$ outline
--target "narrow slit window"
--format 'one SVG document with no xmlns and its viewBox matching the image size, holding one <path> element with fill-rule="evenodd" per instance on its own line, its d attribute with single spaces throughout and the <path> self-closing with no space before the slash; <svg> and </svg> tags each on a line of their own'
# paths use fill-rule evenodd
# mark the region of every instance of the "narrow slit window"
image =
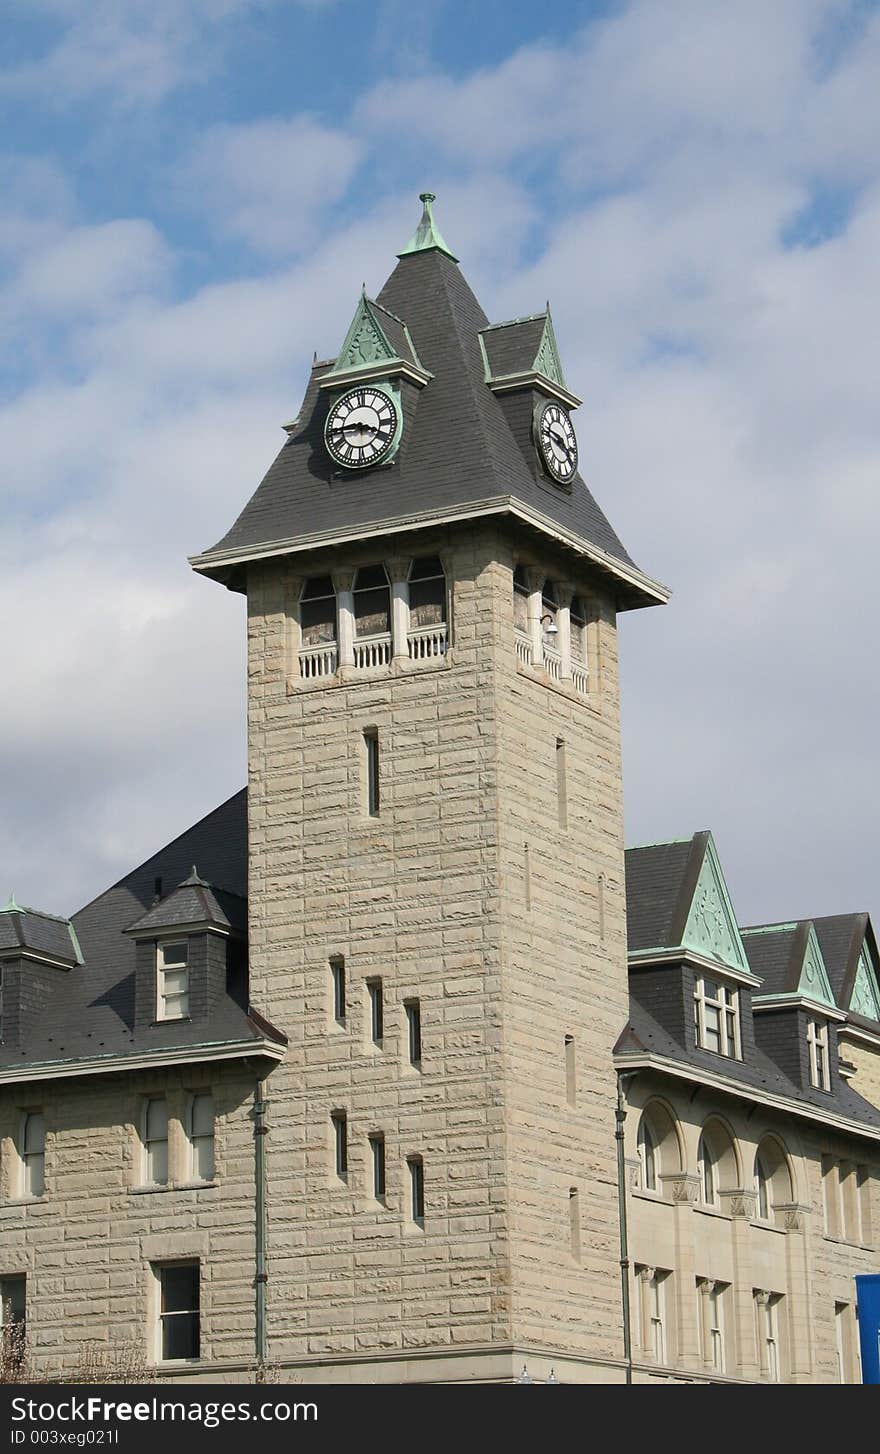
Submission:
<svg viewBox="0 0 880 1454">
<path fill-rule="evenodd" d="M 346 977 L 344 960 L 340 957 L 330 961 L 333 1008 L 333 1017 L 340 1026 L 346 1025 L 347 1006 L 346 1001 Z"/>
<path fill-rule="evenodd" d="M 571 1255 L 576 1260 L 580 1260 L 581 1245 L 580 1240 L 580 1218 L 579 1195 L 577 1187 L 570 1187 L 568 1201 L 569 1209 L 569 1222 Z"/>
<path fill-rule="evenodd" d="M 587 661 L 586 648 L 586 610 L 581 596 L 574 596 L 571 602 L 570 611 L 570 646 L 572 660 L 581 665 L 585 666 Z"/>
<path fill-rule="evenodd" d="M 557 737 L 555 754 L 556 772 L 558 821 L 561 828 L 567 829 L 567 789 L 566 766 L 566 745 L 564 739 Z"/>
<path fill-rule="evenodd" d="M 404 1005 L 407 1023 L 408 1056 L 409 1062 L 414 1068 L 421 1068 L 422 1054 L 421 1025 L 421 1013 L 419 999 L 407 1000 Z"/>
<path fill-rule="evenodd" d="M 336 1111 L 331 1116 L 334 1144 L 334 1159 L 336 1176 L 342 1181 L 347 1181 L 348 1175 L 348 1138 L 347 1115 L 342 1111 Z"/>
<path fill-rule="evenodd" d="M 23 1192 L 26 1197 L 39 1197 L 43 1194 L 45 1183 L 45 1121 L 42 1112 L 36 1111 L 25 1115 L 22 1131 L 22 1150 Z"/>
<path fill-rule="evenodd" d="M 368 729 L 363 733 L 365 760 L 366 790 L 366 809 L 369 817 L 378 817 L 380 810 L 380 782 L 379 759 L 379 744 L 378 733 L 376 729 Z"/>
<path fill-rule="evenodd" d="M 381 1047 L 384 1039 L 384 1012 L 383 987 L 381 979 L 372 979 L 367 981 L 370 1017 L 370 1038 L 375 1045 Z"/>
<path fill-rule="evenodd" d="M 424 1170 L 422 1158 L 417 1156 L 407 1158 L 407 1163 L 410 1180 L 410 1191 L 411 1217 L 413 1221 L 420 1226 L 424 1224 L 425 1209 L 424 1186 Z"/>
<path fill-rule="evenodd" d="M 166 1099 L 156 1098 L 147 1101 L 144 1110 L 144 1133 L 143 1137 L 144 1157 L 144 1184 L 149 1185 L 165 1185 L 168 1180 L 168 1111 Z"/>
<path fill-rule="evenodd" d="M 386 1193 L 386 1169 L 385 1140 L 382 1134 L 374 1134 L 369 1137 L 372 1166 L 373 1186 L 373 1195 L 376 1200 L 384 1200 Z"/>
<path fill-rule="evenodd" d="M 575 1106 L 577 1097 L 576 1074 L 576 1058 L 575 1041 L 572 1035 L 565 1035 L 564 1040 L 565 1074 L 566 1088 L 566 1098 L 570 1106 Z"/>
<path fill-rule="evenodd" d="M 163 943 L 158 946 L 158 1004 L 157 1019 L 168 1020 L 186 1018 L 189 1014 L 189 990 L 188 945 L 184 940 L 171 943 Z"/>
<path fill-rule="evenodd" d="M 213 1097 L 209 1094 L 196 1094 L 191 1097 L 187 1116 L 190 1147 L 190 1178 L 195 1181 L 209 1182 L 213 1180 L 215 1171 L 214 1150 L 214 1108 Z"/>
</svg>

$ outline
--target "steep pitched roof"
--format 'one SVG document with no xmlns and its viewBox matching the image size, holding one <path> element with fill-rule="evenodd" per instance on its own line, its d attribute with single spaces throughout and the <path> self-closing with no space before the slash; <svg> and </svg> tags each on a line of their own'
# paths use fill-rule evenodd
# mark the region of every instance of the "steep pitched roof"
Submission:
<svg viewBox="0 0 880 1454">
<path fill-rule="evenodd" d="M 876 1023 L 880 1018 L 880 988 L 878 984 L 878 947 L 868 913 L 856 913 L 818 918 L 815 925 L 837 1004 L 855 1017 Z"/>
<path fill-rule="evenodd" d="M 794 923 L 747 927 L 740 930 L 753 973 L 763 981 L 757 997 L 787 995 L 807 998 L 818 1004 L 834 1007 L 836 1003 L 813 921 L 805 920 Z"/>
<path fill-rule="evenodd" d="M 711 832 L 704 831 L 694 834 L 691 840 L 636 847 L 626 851 L 628 945 L 631 954 L 656 949 L 688 949 L 728 967 L 747 972 L 749 967 Z"/>
<path fill-rule="evenodd" d="M 162 898 L 125 930 L 127 934 L 144 937 L 152 932 L 184 925 L 202 924 L 215 926 L 224 930 L 247 931 L 247 902 L 245 898 L 218 888 L 199 876 L 194 865 L 191 875 L 169 894 Z"/>
<path fill-rule="evenodd" d="M 403 350 L 407 330 L 422 367 L 432 375 L 405 417 L 402 445 L 391 461 L 356 472 L 339 472 L 323 445 L 323 426 L 328 407 L 328 391 L 318 389 L 336 362 L 315 364 L 296 425 L 258 488 L 227 534 L 212 549 L 192 558 L 193 567 L 241 590 L 240 564 L 247 560 L 321 544 L 325 540 L 415 525 L 435 519 L 492 512 L 516 514 L 536 529 L 554 531 L 574 549 L 580 549 L 615 583 L 621 608 L 662 602 L 668 593 L 639 572 L 582 478 L 577 475 L 570 490 L 560 490 L 542 476 L 536 456 L 530 465 L 515 439 L 502 406 L 487 384 L 479 335 L 489 322 L 454 259 L 437 244 L 404 253 L 371 308 L 389 344 Z"/>
<path fill-rule="evenodd" d="M 82 962 L 82 954 L 73 925 L 68 919 L 18 905 L 12 896 L 9 903 L 0 909 L 0 958 L 27 952 L 71 967 Z"/>
</svg>

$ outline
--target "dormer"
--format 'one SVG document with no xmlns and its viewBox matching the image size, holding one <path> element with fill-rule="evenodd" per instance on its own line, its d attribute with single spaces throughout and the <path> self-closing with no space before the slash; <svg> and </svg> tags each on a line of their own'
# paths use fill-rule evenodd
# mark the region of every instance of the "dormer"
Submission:
<svg viewBox="0 0 880 1454">
<path fill-rule="evenodd" d="M 855 1087 L 875 1103 L 880 1093 L 880 983 L 877 940 L 868 914 L 863 912 L 816 919 L 815 925 L 837 1005 L 846 1016 L 838 1031 L 838 1040 L 847 1058 L 846 1070 L 851 1074 L 856 1071 Z"/>
<path fill-rule="evenodd" d="M 836 1002 L 814 922 L 808 920 L 743 928 L 742 935 L 752 969 L 762 982 L 753 997 L 756 1043 L 804 1095 L 834 1095 L 840 1087 L 837 1046 L 837 1028 L 845 1018 Z"/>
<path fill-rule="evenodd" d="M 670 1040 L 666 1053 L 684 1052 L 723 1074 L 725 1061 L 750 1060 L 754 1048 L 750 994 L 761 984 L 751 971 L 712 836 L 704 830 L 689 839 L 628 849 L 626 858 L 630 993 L 633 1000 L 643 1007 Z"/>
<path fill-rule="evenodd" d="M 0 1042 L 6 1046 L 18 1045 L 33 1025 L 46 1015 L 58 986 L 59 975 L 66 975 L 84 962 L 74 926 L 67 919 L 19 905 L 12 894 L 8 903 L 0 909 Z"/>
<path fill-rule="evenodd" d="M 125 931 L 136 943 L 135 1028 L 159 1025 L 166 1027 L 207 1019 L 229 995 L 245 1009 L 247 1005 L 246 964 L 247 900 L 238 895 L 222 889 L 201 878 L 195 866 L 187 879 L 157 902 Z"/>
</svg>

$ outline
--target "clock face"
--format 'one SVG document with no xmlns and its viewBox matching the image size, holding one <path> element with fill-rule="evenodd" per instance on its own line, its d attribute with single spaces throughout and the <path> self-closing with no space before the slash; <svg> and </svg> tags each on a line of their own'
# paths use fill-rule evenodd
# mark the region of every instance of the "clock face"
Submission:
<svg viewBox="0 0 880 1454">
<path fill-rule="evenodd" d="M 377 463 L 388 451 L 396 435 L 398 424 L 398 411 L 390 396 L 382 390 L 365 386 L 348 391 L 332 407 L 326 420 L 324 433 L 327 450 L 335 461 L 348 468 L 360 468 Z"/>
<path fill-rule="evenodd" d="M 554 479 L 566 483 L 572 479 L 577 469 L 578 455 L 576 437 L 570 417 L 566 410 L 553 401 L 545 405 L 539 417 L 537 430 L 540 453 L 549 472 Z"/>
</svg>

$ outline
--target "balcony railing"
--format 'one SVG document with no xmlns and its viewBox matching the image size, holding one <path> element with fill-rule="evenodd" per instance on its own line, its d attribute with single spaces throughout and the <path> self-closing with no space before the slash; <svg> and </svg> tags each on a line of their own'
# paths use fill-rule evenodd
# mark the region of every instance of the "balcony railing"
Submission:
<svg viewBox="0 0 880 1454">
<path fill-rule="evenodd" d="M 382 633 L 356 639 L 354 643 L 354 665 L 356 669 L 362 670 L 380 667 L 388 665 L 391 659 L 391 633 Z"/>
<path fill-rule="evenodd" d="M 586 695 L 588 690 L 588 675 L 587 668 L 581 664 L 573 661 L 571 664 L 571 680 L 573 688 L 581 695 Z"/>
<path fill-rule="evenodd" d="M 568 685 L 581 696 L 588 695 L 588 674 L 586 665 L 574 660 L 570 661 L 570 671 L 568 680 L 563 682 L 562 671 L 562 661 L 560 652 L 545 641 L 543 645 L 543 667 L 550 679 L 562 685 Z M 517 628 L 514 632 L 515 647 L 518 664 L 527 668 L 533 666 L 532 655 L 531 637 Z"/>
<path fill-rule="evenodd" d="M 300 677 L 305 680 L 311 680 L 331 676 L 335 674 L 337 667 L 337 649 L 336 642 L 304 647 L 299 652 Z"/>
<path fill-rule="evenodd" d="M 522 632 L 517 629 L 514 634 L 517 658 L 520 664 L 527 666 L 531 666 L 531 641 L 529 635 Z"/>
<path fill-rule="evenodd" d="M 408 649 L 410 660 L 425 660 L 444 656 L 447 649 L 447 627 L 444 622 L 431 627 L 414 629 L 408 632 Z"/>
<path fill-rule="evenodd" d="M 543 648 L 544 665 L 547 672 L 551 679 L 558 682 L 562 680 L 562 666 L 560 653 L 545 642 Z"/>
</svg>

